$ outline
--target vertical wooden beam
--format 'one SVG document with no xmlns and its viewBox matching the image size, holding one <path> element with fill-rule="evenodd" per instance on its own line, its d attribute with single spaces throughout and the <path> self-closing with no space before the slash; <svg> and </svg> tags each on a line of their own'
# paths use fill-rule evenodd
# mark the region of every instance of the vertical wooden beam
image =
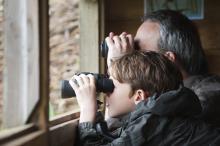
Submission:
<svg viewBox="0 0 220 146">
<path fill-rule="evenodd" d="M 38 20 L 39 30 L 39 80 L 39 92 L 40 98 L 38 103 L 35 108 L 32 112 L 27 122 L 30 123 L 34 123 L 38 125 L 39 129 L 44 131 L 44 140 L 46 141 L 43 141 L 45 145 L 50 145 L 49 134 L 49 59 L 49 31 L 49 4 L 48 0 L 38 0 L 39 3 L 38 6 L 40 9 L 40 11 L 38 11 L 39 17 L 38 16 L 39 22 Z"/>
<path fill-rule="evenodd" d="M 38 121 L 38 125 L 41 127 L 39 128 L 45 130 L 48 132 L 49 126 L 48 128 L 49 116 L 49 10 L 49 4 L 48 0 L 39 0 L 39 6 L 41 9 L 41 11 L 39 11 L 39 29 L 40 35 L 39 39 L 40 43 L 40 85 L 39 87 L 40 91 L 39 114 Z"/>
<path fill-rule="evenodd" d="M 98 73 L 99 71 L 99 15 L 98 0 L 80 0 L 79 7 L 80 5 L 80 71 L 94 72 Z"/>
<path fill-rule="evenodd" d="M 106 1 L 103 0 L 99 1 L 99 16 L 100 20 L 99 18 L 100 28 L 99 26 L 100 30 L 99 28 L 100 38 L 100 42 L 103 41 L 108 34 L 106 34 L 105 27 L 105 14 L 106 16 L 105 9 L 105 2 Z M 106 64 L 107 59 L 102 57 L 101 56 L 100 54 L 99 59 L 99 64 L 100 72 L 102 73 L 106 73 L 107 69 L 107 64 L 106 66 L 107 62 Z M 98 53 L 101 54 L 101 52 Z"/>
<path fill-rule="evenodd" d="M 37 0 L 12 0 L 8 1 L 4 1 L 5 23 L 5 32 L 4 30 L 5 38 L 5 59 L 4 78 L 4 82 L 3 117 L 3 124 L 4 128 L 12 127 L 24 124 L 28 116 L 32 112 L 34 106 L 37 102 L 39 98 L 39 61 L 39 55 L 38 50 L 39 46 L 38 19 L 38 2 Z"/>
</svg>

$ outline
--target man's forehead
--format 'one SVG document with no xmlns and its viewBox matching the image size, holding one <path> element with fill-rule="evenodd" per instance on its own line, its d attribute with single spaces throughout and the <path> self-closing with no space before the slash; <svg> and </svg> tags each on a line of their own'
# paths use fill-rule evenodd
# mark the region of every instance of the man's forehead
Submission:
<svg viewBox="0 0 220 146">
<path fill-rule="evenodd" d="M 138 44 L 138 49 L 142 50 L 143 51 L 147 51 L 145 50 L 152 51 L 159 51 L 158 48 L 158 43 L 160 36 L 160 27 L 158 23 L 149 21 L 146 21 L 141 25 L 137 31 L 136 35 L 134 39 L 135 39 L 136 44 Z"/>
<path fill-rule="evenodd" d="M 143 34 L 148 33 L 158 33 L 160 29 L 160 25 L 156 22 L 148 21 L 144 21 L 146 22 L 143 22 L 139 28 L 138 27 L 137 34 L 141 33 L 139 34 L 145 33 Z"/>
</svg>

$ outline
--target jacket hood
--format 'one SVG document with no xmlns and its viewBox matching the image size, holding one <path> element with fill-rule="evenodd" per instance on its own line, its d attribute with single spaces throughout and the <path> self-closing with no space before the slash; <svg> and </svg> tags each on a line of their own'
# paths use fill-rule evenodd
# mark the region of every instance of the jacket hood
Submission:
<svg viewBox="0 0 220 146">
<path fill-rule="evenodd" d="M 137 117 L 146 113 L 151 113 L 155 115 L 164 116 L 169 116 L 188 117 L 193 117 L 199 114 L 202 110 L 200 102 L 198 98 L 193 91 L 189 89 L 184 87 L 181 87 L 177 90 L 175 90 L 169 91 L 158 96 L 156 95 L 149 97 L 147 101 L 140 102 L 136 107 L 136 110 L 132 113 L 131 114 L 131 119 L 133 116 L 133 118 Z"/>
</svg>

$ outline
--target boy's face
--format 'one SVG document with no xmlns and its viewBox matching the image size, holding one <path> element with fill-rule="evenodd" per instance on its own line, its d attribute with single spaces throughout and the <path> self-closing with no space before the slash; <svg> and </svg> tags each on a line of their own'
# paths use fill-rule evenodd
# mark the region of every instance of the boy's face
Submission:
<svg viewBox="0 0 220 146">
<path fill-rule="evenodd" d="M 127 83 L 121 83 L 117 80 L 110 76 L 110 79 L 112 79 L 115 87 L 113 92 L 108 94 L 107 95 L 106 102 L 106 106 L 108 109 L 108 115 L 111 117 L 116 117 L 124 115 L 134 110 L 135 106 L 135 104 L 134 99 L 131 94 L 132 92 L 130 85 Z"/>
</svg>

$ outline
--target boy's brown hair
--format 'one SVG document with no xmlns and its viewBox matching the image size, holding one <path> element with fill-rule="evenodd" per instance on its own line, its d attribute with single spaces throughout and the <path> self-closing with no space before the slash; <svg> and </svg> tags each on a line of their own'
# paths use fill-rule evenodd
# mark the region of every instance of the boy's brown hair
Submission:
<svg viewBox="0 0 220 146">
<path fill-rule="evenodd" d="M 154 93 L 162 94 L 161 93 L 171 90 L 179 89 L 178 88 L 182 82 L 182 77 L 180 72 L 176 66 L 162 54 L 161 54 L 154 52 L 145 52 L 135 51 L 131 53 L 126 55 L 115 61 L 114 61 L 110 67 L 111 72 L 111 76 L 112 76 L 120 82 L 123 83 L 128 83 L 130 84 L 133 91 L 133 92 L 138 89 L 141 89 L 145 91 L 148 91 L 151 97 Z"/>
</svg>

